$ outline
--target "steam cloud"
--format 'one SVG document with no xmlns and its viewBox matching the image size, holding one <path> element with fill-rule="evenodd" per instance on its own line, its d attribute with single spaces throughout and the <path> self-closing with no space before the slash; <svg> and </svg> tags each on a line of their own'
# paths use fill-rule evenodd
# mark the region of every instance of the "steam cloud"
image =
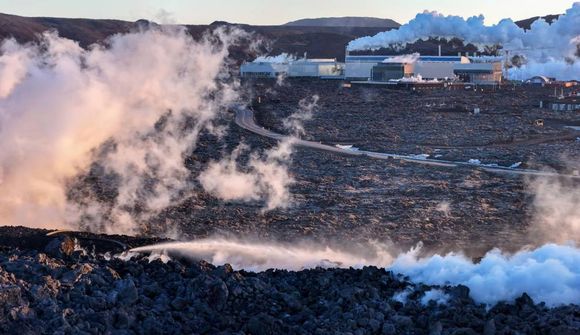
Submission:
<svg viewBox="0 0 580 335">
<path fill-rule="evenodd" d="M 299 270 L 318 267 L 361 267 L 367 265 L 387 266 L 393 260 L 386 247 L 377 243 L 372 243 L 367 246 L 367 252 L 353 253 L 328 247 L 323 248 L 319 246 L 305 245 L 284 245 L 231 240 L 217 238 L 215 239 L 206 239 L 190 242 L 174 242 L 142 247 L 130 250 L 134 252 L 158 252 L 166 250 L 170 252 L 199 259 L 203 259 L 217 265 L 230 264 L 236 269 L 244 269 L 250 271 L 264 271 L 268 269 L 278 269 Z"/>
<path fill-rule="evenodd" d="M 424 11 L 398 29 L 379 33 L 374 36 L 369 36 L 356 39 L 349 43 L 348 49 L 352 51 L 359 50 L 374 50 L 386 47 L 403 47 L 407 44 L 433 37 L 438 37 L 447 39 L 458 38 L 481 47 L 487 46 L 502 45 L 504 49 L 511 50 L 516 54 L 522 54 L 528 62 L 519 68 L 514 68 L 510 74 L 524 78 L 537 74 L 553 76 L 562 79 L 580 79 L 580 65 L 577 59 L 580 41 L 580 3 L 576 2 L 556 21 L 550 25 L 543 19 L 536 20 L 529 31 L 519 28 L 511 19 L 504 19 L 495 25 L 489 26 L 484 25 L 484 19 L 483 15 L 471 17 L 467 19 L 457 16 L 445 16 L 439 13 Z"/>
<path fill-rule="evenodd" d="M 383 63 L 414 63 L 418 61 L 420 57 L 420 53 L 412 53 L 414 54 L 400 55 L 388 58 L 383 61 Z"/>
<path fill-rule="evenodd" d="M 311 98 L 307 98 L 299 100 L 299 109 L 294 113 L 282 121 L 284 128 L 291 132 L 292 135 L 297 137 L 305 135 L 304 122 L 308 121 L 312 119 L 314 110 L 318 107 L 319 96 L 314 94 Z"/>
<path fill-rule="evenodd" d="M 182 27 L 161 27 L 112 37 L 102 46 L 96 45 L 85 51 L 76 43 L 51 33 L 44 34 L 40 42 L 22 45 L 11 39 L 2 42 L 0 61 L 0 220 L 3 225 L 22 225 L 34 227 L 72 227 L 79 221 L 91 221 L 90 230 L 132 234 L 139 228 L 135 221 L 163 208 L 188 192 L 187 171 L 183 165 L 184 156 L 195 147 L 198 134 L 205 129 L 212 130 L 212 120 L 237 97 L 236 84 L 224 85 L 222 79 L 229 46 L 243 36 L 243 32 L 219 30 L 195 42 Z M 105 213 L 98 202 L 87 199 L 74 206 L 67 202 L 66 184 L 81 171 L 85 171 L 96 158 L 107 172 L 115 175 L 120 185 L 114 206 Z M 109 150 L 96 150 L 108 144 Z"/>
<path fill-rule="evenodd" d="M 292 62 L 296 60 L 296 57 L 292 55 L 286 53 L 282 53 L 276 56 L 259 56 L 252 62 L 259 63 L 288 63 Z"/>
<path fill-rule="evenodd" d="M 278 269 L 297 270 L 318 267 L 358 268 L 369 265 L 384 267 L 389 270 L 409 276 L 415 282 L 421 282 L 433 285 L 455 285 L 462 284 L 471 288 L 471 296 L 475 301 L 492 305 L 500 301 L 512 301 L 526 291 L 537 303 L 542 301 L 551 306 L 572 303 L 577 303 L 580 299 L 580 249 L 574 247 L 549 244 L 530 251 L 521 251 L 511 256 L 503 254 L 498 250 L 488 252 L 478 264 L 459 254 L 437 255 L 423 258 L 419 257 L 420 246 L 394 257 L 390 247 L 374 242 L 356 251 L 347 251 L 334 248 L 308 245 L 290 246 L 277 244 L 255 243 L 222 239 L 207 239 L 192 242 L 177 242 L 137 248 L 131 251 L 138 252 L 157 252 L 166 251 L 198 259 L 203 259 L 219 266 L 229 262 L 234 268 L 252 271 L 263 271 L 274 268 Z M 445 303 L 446 296 L 437 290 L 425 296 L 425 304 L 430 300 L 435 300 L 439 303 Z"/>
<path fill-rule="evenodd" d="M 580 189 L 578 186 L 578 181 L 574 179 L 560 179 L 543 177 L 526 180 L 528 190 L 534 194 L 534 213 L 530 232 L 532 240 L 538 243 L 554 242 L 559 243 L 576 242 L 580 241 Z"/>
<path fill-rule="evenodd" d="M 253 271 L 264 271 L 271 268 L 297 270 L 320 266 L 345 268 L 372 265 L 409 276 L 412 281 L 435 285 L 464 285 L 470 288 L 471 296 L 477 302 L 492 305 L 500 301 L 512 301 L 526 292 L 536 303 L 545 302 L 549 307 L 580 302 L 580 250 L 576 245 L 580 238 L 579 231 L 580 213 L 577 206 L 580 201 L 580 194 L 575 180 L 540 177 L 526 182 L 529 190 L 534 193 L 533 207 L 535 216 L 531 226 L 531 240 L 542 246 L 522 250 L 514 254 L 506 254 L 497 249 L 490 251 L 477 264 L 460 253 L 451 253 L 444 255 L 421 256 L 421 244 L 407 252 L 400 253 L 391 246 L 373 242 L 363 247 L 352 248 L 348 250 L 309 244 L 288 245 L 217 238 L 188 242 L 178 242 L 144 247 L 132 250 L 138 252 L 148 252 L 165 255 L 161 252 L 177 253 L 197 259 L 204 259 L 218 265 L 229 263 L 235 268 Z M 432 299 L 441 305 L 449 298 L 442 290 L 434 289 L 427 292 L 421 301 L 425 305 Z M 450 202 L 444 201 L 437 205 L 436 210 L 446 213 L 450 211 Z M 411 291 L 405 289 L 393 298 L 404 301 Z"/>
<path fill-rule="evenodd" d="M 206 191 L 223 200 L 228 201 L 234 200 L 247 202 L 266 198 L 266 210 L 289 207 L 290 201 L 290 194 L 288 188 L 293 181 L 287 170 L 287 166 L 292 150 L 292 138 L 281 142 L 278 146 L 266 151 L 262 158 L 256 153 L 251 154 L 249 162 L 245 169 L 240 168 L 237 161 L 241 152 L 249 148 L 244 145 L 238 146 L 230 156 L 218 161 L 211 162 L 206 170 L 201 173 L 199 177 L 200 182 Z"/>
<path fill-rule="evenodd" d="M 245 145 L 239 145 L 230 156 L 218 161 L 211 162 L 206 170 L 200 174 L 199 180 L 204 189 L 211 194 L 225 201 L 242 201 L 247 202 L 266 198 L 266 210 L 272 210 L 276 208 L 287 208 L 291 203 L 290 186 L 294 181 L 287 170 L 290 162 L 296 137 L 305 134 L 303 123 L 312 118 L 313 112 L 317 105 L 319 97 L 315 95 L 309 99 L 302 99 L 299 103 L 299 107 L 297 111 L 282 121 L 283 125 L 292 135 L 285 138 L 275 147 L 268 150 L 261 156 L 256 153 L 251 154 L 247 166 L 241 168 L 238 163 L 238 159 L 241 153 L 250 149 Z"/>
<path fill-rule="evenodd" d="M 512 301 L 526 291 L 537 303 L 542 301 L 551 306 L 563 304 L 576 303 L 580 300 L 580 250 L 572 246 L 564 246 L 549 244 L 531 251 L 521 251 L 511 256 L 504 255 L 498 250 L 494 250 L 486 254 L 480 262 L 476 264 L 463 256 L 456 254 L 449 254 L 445 256 L 436 255 L 426 258 L 419 258 L 417 254 L 420 249 L 415 249 L 398 257 L 390 267 L 390 270 L 407 275 L 414 281 L 435 285 L 456 284 L 462 284 L 470 288 L 472 298 L 480 303 L 494 304 L 500 301 Z"/>
</svg>

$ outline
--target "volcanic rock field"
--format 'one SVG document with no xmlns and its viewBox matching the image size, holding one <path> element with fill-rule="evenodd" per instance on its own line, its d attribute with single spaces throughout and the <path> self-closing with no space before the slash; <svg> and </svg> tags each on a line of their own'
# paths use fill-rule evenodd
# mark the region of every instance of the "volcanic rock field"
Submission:
<svg viewBox="0 0 580 335">
<path fill-rule="evenodd" d="M 199 189 L 190 197 L 140 225 L 140 238 L 71 233 L 46 236 L 50 231 L 16 227 L 2 228 L 0 246 L 0 332 L 27 334 L 231 334 L 576 334 L 580 328 L 580 310 L 577 304 L 550 307 L 523 294 L 513 301 L 490 305 L 474 302 L 466 285 L 424 285 L 379 267 L 341 269 L 325 267 L 300 271 L 272 270 L 254 273 L 174 255 L 127 254 L 127 249 L 173 239 L 194 240 L 215 236 L 288 243 L 308 241 L 318 245 L 359 249 L 375 241 L 404 251 L 422 241 L 425 255 L 459 250 L 476 262 L 494 247 L 508 252 L 543 243 L 530 233 L 537 212 L 532 204 L 534 177 L 486 172 L 475 167 L 450 168 L 295 148 L 288 168 L 295 182 L 291 186 L 291 206 L 264 212 L 262 202 L 221 201 Z M 402 154 L 426 154 L 453 162 L 474 159 L 507 166 L 520 161 L 525 168 L 544 169 L 571 174 L 575 167 L 566 162 L 580 152 L 580 142 L 571 127 L 580 123 L 578 113 L 566 114 L 537 108 L 540 99 L 550 94 L 550 89 L 508 88 L 493 92 L 451 91 L 414 92 L 361 87 L 343 88 L 340 82 L 287 80 L 281 86 L 260 82 L 246 83 L 258 125 L 285 134 L 281 120 L 295 112 L 300 100 L 317 94 L 320 99 L 311 119 L 304 122 L 304 138 L 328 144 L 353 145 L 365 150 Z M 249 160 L 249 153 L 274 147 L 277 143 L 235 126 L 233 113 L 228 113 L 219 121 L 228 131 L 222 136 L 203 133 L 193 154 L 185 161 L 194 184 L 204 165 L 244 143 L 251 149 L 241 155 L 239 161 Z M 86 174 L 79 177 L 69 188 L 69 199 L 97 198 L 105 204 L 117 197 L 114 181 L 96 162 Z M 562 178 L 563 187 L 578 188 L 578 180 Z M 534 125 L 536 119 L 544 119 L 544 127 Z M 80 229 L 96 230 L 89 225 Z"/>
<path fill-rule="evenodd" d="M 365 267 L 361 269 L 314 269 L 297 272 L 274 270 L 257 273 L 233 270 L 229 265 L 216 267 L 206 262 L 176 258 L 172 260 L 138 255 L 111 256 L 119 252 L 118 245 L 108 240 L 114 238 L 123 244 L 134 247 L 158 240 L 83 234 L 46 236 L 47 231 L 22 228 L 1 228 L 3 238 L 0 253 L 0 333 L 9 334 L 304 334 L 576 334 L 579 327 L 580 308 L 576 305 L 548 308 L 543 304 L 536 304 L 526 293 L 511 303 L 499 303 L 492 307 L 474 302 L 465 286 L 431 286 L 412 283 L 406 278 L 376 267 Z M 27 240 L 33 248 L 18 245 Z"/>
</svg>

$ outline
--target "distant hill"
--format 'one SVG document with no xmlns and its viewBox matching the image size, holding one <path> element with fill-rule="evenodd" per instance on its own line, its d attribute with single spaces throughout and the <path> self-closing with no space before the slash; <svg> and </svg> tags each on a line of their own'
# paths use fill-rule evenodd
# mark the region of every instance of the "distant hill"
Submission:
<svg viewBox="0 0 580 335">
<path fill-rule="evenodd" d="M 356 38 L 375 34 L 390 29 L 385 27 L 357 27 L 343 26 L 339 27 L 293 26 L 254 26 L 242 24 L 232 24 L 221 21 L 217 21 L 209 25 L 185 25 L 189 32 L 194 38 L 198 39 L 207 31 L 222 25 L 234 26 L 247 31 L 255 32 L 257 38 L 268 42 L 268 48 L 260 52 L 276 55 L 284 52 L 301 56 L 306 52 L 311 58 L 336 58 L 344 60 L 345 47 L 348 42 Z M 82 19 L 35 17 L 25 17 L 0 13 L 0 39 L 11 37 L 22 43 L 38 39 L 39 34 L 48 30 L 58 30 L 60 36 L 75 40 L 83 47 L 87 47 L 92 44 L 101 42 L 111 35 L 130 31 L 143 24 L 144 20 L 133 22 L 114 20 Z M 232 50 L 232 57 L 238 62 L 254 58 L 256 55 L 246 53 L 242 48 Z"/>
<path fill-rule="evenodd" d="M 286 23 L 284 26 L 320 27 L 353 27 L 396 28 L 400 27 L 400 24 L 390 19 L 386 19 L 370 17 L 329 17 L 327 18 L 314 18 L 302 19 Z"/>
<path fill-rule="evenodd" d="M 11 36 L 20 42 L 28 42 L 36 38 L 37 35 L 48 30 L 58 30 L 59 35 L 79 42 L 81 46 L 85 47 L 98 41 L 104 40 L 108 36 L 116 33 L 129 31 L 135 24 L 131 22 L 116 20 L 76 19 L 72 19 L 40 17 L 24 17 L 0 13 L 0 40 Z"/>
</svg>

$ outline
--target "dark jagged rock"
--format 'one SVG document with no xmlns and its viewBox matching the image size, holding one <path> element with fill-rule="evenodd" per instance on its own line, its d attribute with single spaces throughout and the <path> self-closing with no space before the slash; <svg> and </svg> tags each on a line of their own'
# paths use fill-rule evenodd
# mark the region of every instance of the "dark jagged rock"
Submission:
<svg viewBox="0 0 580 335">
<path fill-rule="evenodd" d="M 44 252 L 54 257 L 60 258 L 64 256 L 69 256 L 73 253 L 75 248 L 75 244 L 73 240 L 67 236 L 61 236 L 51 240 L 49 244 L 45 247 Z"/>
<path fill-rule="evenodd" d="M 177 259 L 164 263 L 158 260 L 150 262 L 146 256 L 136 256 L 127 260 L 84 252 L 81 245 L 76 247 L 79 257 L 68 256 L 64 253 L 46 254 L 30 249 L 7 247 L 0 248 L 0 333 L 49 334 L 105 333 L 110 334 L 280 334 L 327 334 L 331 333 L 356 334 L 488 334 L 503 333 L 577 334 L 580 329 L 580 307 L 576 305 L 549 308 L 535 303 L 526 293 L 511 303 L 500 303 L 490 309 L 472 300 L 466 286 L 435 287 L 451 297 L 446 305 L 421 304 L 424 293 L 434 287 L 418 283 L 411 284 L 406 279 L 376 267 L 366 267 L 362 269 L 315 269 L 296 272 L 271 270 L 259 273 L 236 271 L 228 265 L 214 266 L 206 262 Z M 394 301 L 393 295 L 406 289 L 410 292 L 405 303 Z"/>
</svg>

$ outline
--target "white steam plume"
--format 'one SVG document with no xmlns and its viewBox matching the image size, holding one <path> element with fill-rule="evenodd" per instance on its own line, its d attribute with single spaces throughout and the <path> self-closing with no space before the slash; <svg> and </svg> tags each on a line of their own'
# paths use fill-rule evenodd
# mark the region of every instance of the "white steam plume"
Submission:
<svg viewBox="0 0 580 335">
<path fill-rule="evenodd" d="M 244 145 L 238 146 L 230 156 L 218 161 L 210 162 L 207 169 L 200 174 L 199 180 L 203 188 L 211 194 L 225 201 L 242 201 L 246 202 L 264 199 L 266 203 L 265 210 L 272 210 L 276 208 L 285 208 L 289 206 L 291 197 L 290 198 L 289 186 L 294 182 L 287 170 L 287 166 L 292 150 L 292 139 L 289 138 L 273 148 L 266 151 L 262 157 L 256 153 L 252 153 L 246 167 L 240 168 L 238 159 L 241 152 L 249 148 Z"/>
<path fill-rule="evenodd" d="M 420 53 L 414 53 L 412 54 L 403 55 L 399 55 L 392 57 L 387 58 L 382 62 L 385 63 L 414 63 L 418 61 L 420 57 Z"/>
<path fill-rule="evenodd" d="M 573 64 L 563 60 L 557 60 L 549 62 L 544 62 L 544 63 L 532 60 L 522 66 L 518 67 L 511 67 L 508 71 L 509 78 L 515 80 L 525 80 L 538 75 L 542 75 L 561 80 L 580 80 L 580 60 L 576 60 Z"/>
<path fill-rule="evenodd" d="M 276 56 L 259 56 L 252 62 L 257 63 L 290 63 L 296 60 L 296 56 L 285 53 L 282 53 Z"/>
<path fill-rule="evenodd" d="M 577 65 L 578 61 L 578 46 L 580 42 L 580 2 L 577 2 L 554 22 L 550 25 L 544 19 L 538 19 L 531 25 L 531 29 L 527 31 L 519 27 L 511 19 L 504 19 L 495 25 L 489 26 L 484 25 L 484 16 L 474 16 L 467 19 L 457 16 L 445 16 L 436 12 L 424 12 L 419 14 L 413 19 L 396 30 L 378 33 L 374 36 L 361 37 L 352 41 L 348 44 L 348 49 L 352 51 L 359 50 L 374 50 L 386 47 L 402 47 L 409 43 L 427 39 L 431 37 L 449 38 L 458 38 L 481 47 L 485 46 L 502 45 L 504 49 L 512 51 L 511 55 L 516 54 L 523 54 L 528 60 L 529 64 L 524 65 L 521 70 L 513 70 L 515 74 L 525 75 L 540 74 L 552 76 L 562 79 L 580 79 L 580 72 Z"/>
<path fill-rule="evenodd" d="M 230 45 L 240 37 L 240 32 L 219 30 L 197 42 L 181 27 L 161 27 L 111 37 L 104 46 L 93 46 L 85 51 L 76 43 L 52 33 L 44 34 L 39 43 L 21 45 L 10 39 L 2 42 L 0 64 L 0 224 L 55 228 L 73 226 L 79 215 L 98 224 L 114 222 L 106 227 L 98 226 L 95 230 L 122 233 L 134 233 L 137 228 L 129 209 L 139 207 L 140 214 L 156 211 L 170 203 L 181 192 L 187 192 L 189 185 L 184 181 L 187 173 L 183 165 L 184 156 L 194 147 L 199 132 L 211 125 L 210 121 L 236 97 L 235 87 L 219 84 Z M 119 180 L 119 195 L 108 217 L 104 218 L 99 204 L 89 199 L 78 208 L 67 203 L 65 184 L 80 172 L 86 170 L 93 158 L 93 150 L 112 140 L 112 149 L 98 159 L 107 171 L 116 174 Z M 157 132 L 153 129 L 163 115 L 166 119 Z"/>
<path fill-rule="evenodd" d="M 570 242 L 575 243 L 580 243 L 580 189 L 578 181 L 574 179 L 563 179 L 544 177 L 538 177 L 526 181 L 527 189 L 532 192 L 534 196 L 533 203 L 533 217 L 530 232 L 532 240 L 536 243 L 545 243 L 549 242 L 562 243 Z"/>
<path fill-rule="evenodd" d="M 407 275 L 414 281 L 433 285 L 460 284 L 470 287 L 470 295 L 477 302 L 489 304 L 494 304 L 500 301 L 512 301 L 525 292 L 537 303 L 542 301 L 551 306 L 580 302 L 580 249 L 573 246 L 564 246 L 549 244 L 530 251 L 521 251 L 511 256 L 502 254 L 498 249 L 488 252 L 479 263 L 474 263 L 469 259 L 459 254 L 450 254 L 443 256 L 436 255 L 426 258 L 418 258 L 418 248 L 399 256 L 389 268 L 390 270 Z"/>
<path fill-rule="evenodd" d="M 423 297 L 421 299 L 421 304 L 424 305 L 428 305 L 430 301 L 434 301 L 438 304 L 446 304 L 450 297 L 442 291 L 438 289 L 432 289 L 428 291 L 427 291 Z"/>
<path fill-rule="evenodd" d="M 206 191 L 220 199 L 227 201 L 240 201 L 249 202 L 264 199 L 266 203 L 265 210 L 272 210 L 278 208 L 287 208 L 292 203 L 289 188 L 294 182 L 288 171 L 288 166 L 291 162 L 293 147 L 296 137 L 305 134 L 303 123 L 312 118 L 313 111 L 317 106 L 319 96 L 315 95 L 308 99 L 301 99 L 298 110 L 283 121 L 283 126 L 294 135 L 285 138 L 274 147 L 268 150 L 262 155 L 252 153 L 246 166 L 239 166 L 238 160 L 241 153 L 250 149 L 245 145 L 241 145 L 236 148 L 229 157 L 210 163 L 207 169 L 200 174 L 199 179 L 202 186 Z"/>
<path fill-rule="evenodd" d="M 246 242 L 222 239 L 206 239 L 191 242 L 176 242 L 136 248 L 131 251 L 138 252 L 157 252 L 166 251 L 197 259 L 203 259 L 217 265 L 230 264 L 236 269 L 242 269 L 250 271 L 263 271 L 270 269 L 300 270 L 319 266 L 343 268 L 369 266 L 384 267 L 388 270 L 407 275 L 416 283 L 420 282 L 432 285 L 464 285 L 470 288 L 470 295 L 477 302 L 492 305 L 500 301 L 512 301 L 526 292 L 536 303 L 544 302 L 550 306 L 580 302 L 580 249 L 573 246 L 545 245 L 535 250 L 521 251 L 513 255 L 502 254 L 499 250 L 490 251 L 477 264 L 460 254 L 437 255 L 423 258 L 419 257 L 420 247 L 394 257 L 391 249 L 387 246 L 375 242 L 355 251 L 346 251 L 335 248 L 307 245 L 287 245 Z M 425 303 L 432 299 L 444 304 L 445 295 L 438 292 L 433 292 L 425 297 Z"/>
<path fill-rule="evenodd" d="M 318 107 L 319 96 L 314 94 L 311 98 L 307 98 L 299 100 L 299 109 L 294 113 L 289 116 L 283 120 L 283 124 L 284 128 L 290 131 L 294 136 L 299 137 L 305 135 L 304 122 L 308 121 L 312 119 L 314 110 Z"/>
<path fill-rule="evenodd" d="M 203 259 L 217 265 L 229 264 L 236 269 L 243 269 L 249 271 L 264 271 L 270 269 L 300 270 L 318 267 L 338 267 L 345 268 L 354 267 L 358 268 L 369 265 L 384 266 L 390 265 L 393 260 L 386 246 L 376 243 L 370 243 L 362 253 L 353 253 L 329 247 L 325 247 L 303 244 L 284 245 L 271 243 L 257 243 L 217 238 L 215 239 L 206 239 L 189 242 L 174 242 L 136 248 L 130 251 L 137 252 L 153 252 L 166 251 L 197 259 Z"/>
</svg>

